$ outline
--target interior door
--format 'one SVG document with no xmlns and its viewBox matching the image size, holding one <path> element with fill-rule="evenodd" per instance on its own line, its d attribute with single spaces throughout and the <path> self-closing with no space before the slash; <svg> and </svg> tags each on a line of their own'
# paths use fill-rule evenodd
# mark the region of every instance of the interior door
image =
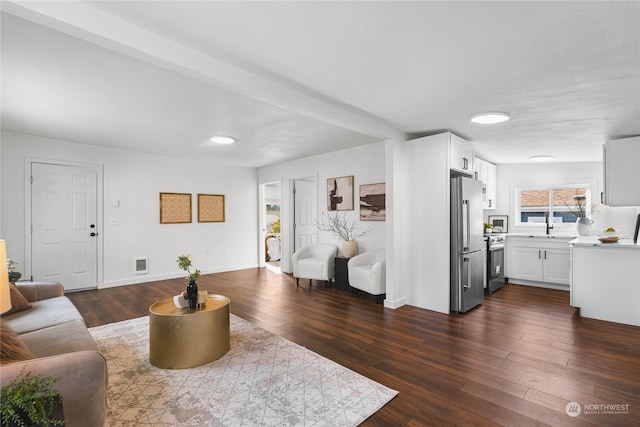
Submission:
<svg viewBox="0 0 640 427">
<path fill-rule="evenodd" d="M 32 202 L 32 272 L 33 280 L 58 281 L 64 286 L 65 291 L 97 287 L 97 172 L 95 168 L 39 163 L 32 163 Z"/>
<path fill-rule="evenodd" d="M 294 183 L 294 251 L 313 243 L 317 243 L 317 203 L 316 186 L 315 182 L 296 180 Z"/>
</svg>

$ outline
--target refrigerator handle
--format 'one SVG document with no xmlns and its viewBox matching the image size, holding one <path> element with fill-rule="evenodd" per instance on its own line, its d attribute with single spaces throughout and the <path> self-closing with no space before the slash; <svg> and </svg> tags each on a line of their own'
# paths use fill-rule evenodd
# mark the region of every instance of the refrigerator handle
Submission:
<svg viewBox="0 0 640 427">
<path fill-rule="evenodd" d="M 463 257 L 463 266 L 467 266 L 466 267 L 466 284 L 462 284 L 464 289 L 469 289 L 471 286 L 471 269 L 469 265 L 468 265 L 470 261 L 470 258 Z M 464 267 L 463 268 L 464 271 Z"/>
<path fill-rule="evenodd" d="M 469 251 L 469 247 L 470 231 L 471 233 L 470 226 L 470 219 L 469 200 L 462 200 L 463 208 L 464 213 L 463 216 L 464 225 L 463 223 L 463 252 Z"/>
</svg>

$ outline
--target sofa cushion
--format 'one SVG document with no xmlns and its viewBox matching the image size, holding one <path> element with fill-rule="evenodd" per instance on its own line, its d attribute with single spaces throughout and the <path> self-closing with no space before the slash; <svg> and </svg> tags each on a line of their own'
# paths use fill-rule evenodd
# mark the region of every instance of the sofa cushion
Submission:
<svg viewBox="0 0 640 427">
<path fill-rule="evenodd" d="M 0 364 L 9 363 L 20 361 L 28 360 L 33 357 L 31 353 L 25 344 L 15 332 L 4 322 L 0 321 Z"/>
<path fill-rule="evenodd" d="M 2 319 L 19 335 L 41 329 L 65 323 L 70 321 L 77 320 L 83 321 L 82 317 L 71 301 L 66 297 L 62 296 L 38 301 L 31 302 L 32 309 L 3 316 Z"/>
<path fill-rule="evenodd" d="M 37 330 L 20 335 L 20 338 L 28 348 L 34 357 L 45 357 L 85 350 L 99 350 L 91 335 L 82 320 L 74 320 L 65 323 Z"/>
<path fill-rule="evenodd" d="M 13 283 L 10 283 L 10 289 L 11 309 L 3 314 L 5 316 L 22 311 L 29 309 L 31 305 L 26 299 L 23 295 Z"/>
</svg>

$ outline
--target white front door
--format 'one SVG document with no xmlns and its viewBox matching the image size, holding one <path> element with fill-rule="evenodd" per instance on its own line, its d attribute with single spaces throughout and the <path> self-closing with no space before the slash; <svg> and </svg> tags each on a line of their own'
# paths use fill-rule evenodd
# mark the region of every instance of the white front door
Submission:
<svg viewBox="0 0 640 427">
<path fill-rule="evenodd" d="M 294 185 L 294 251 L 317 241 L 317 205 L 316 186 L 315 182 L 303 181 L 295 180 Z"/>
<path fill-rule="evenodd" d="M 95 168 L 39 163 L 32 163 L 32 202 L 32 275 L 34 281 L 56 281 L 61 283 L 66 291 L 97 287 L 97 172 Z"/>
</svg>

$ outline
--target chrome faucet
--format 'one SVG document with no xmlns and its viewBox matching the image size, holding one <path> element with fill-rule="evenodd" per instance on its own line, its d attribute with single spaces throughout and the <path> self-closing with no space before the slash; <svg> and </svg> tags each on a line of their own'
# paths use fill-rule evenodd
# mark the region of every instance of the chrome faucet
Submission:
<svg viewBox="0 0 640 427">
<path fill-rule="evenodd" d="M 550 224 L 550 214 L 548 210 L 545 214 L 546 230 L 546 235 L 549 235 L 550 233 L 550 229 L 553 229 L 553 225 L 552 221 Z"/>
</svg>

